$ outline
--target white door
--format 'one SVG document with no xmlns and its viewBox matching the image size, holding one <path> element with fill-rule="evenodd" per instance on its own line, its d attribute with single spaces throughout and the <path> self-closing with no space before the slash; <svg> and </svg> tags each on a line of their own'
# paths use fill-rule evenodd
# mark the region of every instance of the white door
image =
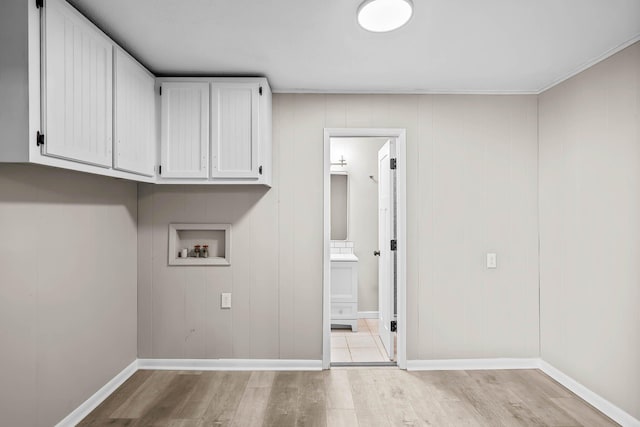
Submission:
<svg viewBox="0 0 640 427">
<path fill-rule="evenodd" d="M 115 75 L 114 82 L 115 86 L 114 147 L 114 168 L 143 175 L 153 176 L 156 162 L 156 136 L 155 77 L 128 55 L 118 48 L 115 57 Z"/>
<path fill-rule="evenodd" d="M 212 129 L 211 178 L 216 179 L 258 179 L 261 172 L 259 162 L 259 83 L 212 83 Z"/>
<path fill-rule="evenodd" d="M 160 178 L 208 178 L 209 137 L 209 82 L 162 82 L 161 87 L 161 167 Z"/>
<path fill-rule="evenodd" d="M 43 10 L 44 116 L 45 143 L 42 152 L 46 155 L 107 167 L 112 167 L 112 71 L 113 46 L 110 40 L 64 0 L 48 0 Z"/>
<path fill-rule="evenodd" d="M 378 284 L 379 296 L 379 335 L 390 359 L 394 358 L 395 349 L 394 342 L 394 334 L 391 330 L 391 322 L 394 318 L 394 260 L 391 248 L 391 241 L 394 237 L 394 219 L 393 176 L 390 165 L 391 159 L 394 155 L 392 142 L 388 140 L 379 151 L 378 157 L 378 246 L 380 254 L 378 262 L 379 270 Z"/>
</svg>

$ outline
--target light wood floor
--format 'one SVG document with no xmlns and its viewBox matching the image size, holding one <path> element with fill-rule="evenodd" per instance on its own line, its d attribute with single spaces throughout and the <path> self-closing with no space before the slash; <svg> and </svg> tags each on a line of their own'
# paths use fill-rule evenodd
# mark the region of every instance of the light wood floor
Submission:
<svg viewBox="0 0 640 427">
<path fill-rule="evenodd" d="M 617 425 L 538 370 L 463 371 L 436 371 L 408 372 L 393 368 L 335 368 L 328 371 L 304 372 L 228 372 L 138 371 L 124 384 L 78 425 L 85 426 L 152 426 L 185 427 L 221 426 L 386 426 L 604 426 Z"/>
</svg>

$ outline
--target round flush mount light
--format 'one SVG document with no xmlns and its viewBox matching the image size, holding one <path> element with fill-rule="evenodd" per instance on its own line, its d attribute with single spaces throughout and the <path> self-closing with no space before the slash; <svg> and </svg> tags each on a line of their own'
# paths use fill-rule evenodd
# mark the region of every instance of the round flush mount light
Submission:
<svg viewBox="0 0 640 427">
<path fill-rule="evenodd" d="M 410 19 L 413 13 L 413 4 L 411 0 L 365 0 L 360 6 L 357 13 L 358 22 L 361 27 L 369 31 L 376 32 L 388 32 L 399 28 L 406 24 Z"/>
</svg>

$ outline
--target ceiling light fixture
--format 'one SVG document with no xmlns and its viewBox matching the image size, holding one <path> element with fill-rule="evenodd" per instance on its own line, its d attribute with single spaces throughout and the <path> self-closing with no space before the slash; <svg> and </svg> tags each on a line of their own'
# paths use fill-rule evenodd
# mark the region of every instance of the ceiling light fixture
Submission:
<svg viewBox="0 0 640 427">
<path fill-rule="evenodd" d="M 390 32 L 403 26 L 411 19 L 413 12 L 413 4 L 411 0 L 365 0 L 358 9 L 357 16 L 358 22 L 361 27 L 369 31 L 376 32 Z"/>
</svg>

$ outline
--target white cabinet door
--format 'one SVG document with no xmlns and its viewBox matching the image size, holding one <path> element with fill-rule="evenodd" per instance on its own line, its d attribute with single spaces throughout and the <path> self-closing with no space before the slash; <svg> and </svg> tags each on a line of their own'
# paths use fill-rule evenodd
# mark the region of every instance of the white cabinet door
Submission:
<svg viewBox="0 0 640 427">
<path fill-rule="evenodd" d="M 161 168 L 160 177 L 165 178 L 208 178 L 209 132 L 209 82 L 164 82 L 161 86 L 162 90 L 161 99 Z"/>
<path fill-rule="evenodd" d="M 260 136 L 259 131 L 259 83 L 224 83 L 212 83 L 212 131 L 211 178 L 216 179 L 258 179 L 260 174 L 259 153 Z"/>
<path fill-rule="evenodd" d="M 112 66 L 113 44 L 85 18 L 63 0 L 48 0 L 44 9 L 43 31 L 44 63 L 44 104 L 45 140 L 43 154 L 106 167 L 112 167 Z"/>
<path fill-rule="evenodd" d="M 115 88 L 114 92 L 115 96 L 114 151 L 114 168 L 143 175 L 153 176 L 156 160 L 156 132 L 155 99 L 155 77 L 151 74 L 122 50 L 117 48 L 115 58 L 115 76 L 114 80 Z"/>
</svg>

